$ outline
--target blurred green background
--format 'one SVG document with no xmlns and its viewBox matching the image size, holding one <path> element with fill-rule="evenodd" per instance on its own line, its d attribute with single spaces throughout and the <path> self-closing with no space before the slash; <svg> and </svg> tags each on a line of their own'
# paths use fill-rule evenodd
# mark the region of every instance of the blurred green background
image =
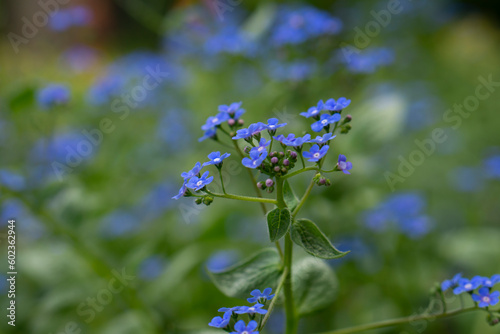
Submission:
<svg viewBox="0 0 500 334">
<path fill-rule="evenodd" d="M 217 200 L 209 207 L 196 206 L 191 199 L 172 200 L 182 182 L 180 175 L 213 151 L 226 150 L 210 139 L 198 143 L 206 117 L 216 114 L 218 105 L 242 101 L 247 124 L 275 117 L 287 123 L 286 133 L 308 131 L 309 123 L 298 114 L 322 100 L 344 96 L 351 99 L 352 131 L 334 139 L 329 165 L 335 164 L 334 154 L 344 153 L 353 164 L 352 176 L 333 174 L 331 187 L 316 187 L 301 215 L 312 218 L 339 249 L 352 251 L 346 258 L 328 263 L 336 272 L 339 288 L 334 304 L 301 320 L 300 333 L 312 333 L 421 312 L 427 307 L 430 288 L 461 271 L 465 277 L 500 273 L 500 204 L 500 92 L 494 86 L 490 95 L 464 114 L 446 112 L 475 94 L 481 77 L 500 82 L 500 47 L 499 4 L 488 1 L 403 1 L 384 27 L 372 14 L 388 9 L 390 1 L 354 1 L 266 2 L 248 1 L 74 0 L 60 6 L 34 26 L 34 15 L 44 11 L 38 2 L 7 0 L 0 3 L 0 50 L 0 189 L 1 307 L 7 308 L 7 218 L 17 218 L 17 327 L 8 326 L 4 314 L 0 333 L 146 333 L 217 333 L 206 326 L 219 308 L 245 303 L 222 295 L 209 280 L 204 268 L 221 269 L 269 245 L 266 223 L 256 204 Z M 382 333 L 495 333 L 484 321 L 485 314 L 474 313 L 446 320 L 413 323 L 378 331 Z M 401 182 L 387 183 L 387 172 L 398 174 L 401 158 L 408 160 L 419 147 L 414 142 L 424 140 L 441 127 L 447 138 Z M 252 188 L 235 153 L 227 163 L 229 178 L 226 187 L 234 193 L 251 195 Z M 67 105 L 44 109 L 38 92 L 52 83 L 65 85 L 71 93 Z M 53 162 L 68 165 L 68 152 L 81 150 L 86 131 L 94 134 L 94 141 L 80 160 L 57 177 Z M 131 98 L 152 68 L 168 73 L 145 97 Z M 264 332 L 283 333 L 283 313 L 278 309 Z M 292 183 L 300 194 L 309 180 L 305 175 Z M 109 120 L 112 130 L 95 136 L 104 118 Z M 357 48 L 350 59 L 345 57 L 346 45 Z M 117 282 L 117 272 L 134 277 Z"/>
</svg>

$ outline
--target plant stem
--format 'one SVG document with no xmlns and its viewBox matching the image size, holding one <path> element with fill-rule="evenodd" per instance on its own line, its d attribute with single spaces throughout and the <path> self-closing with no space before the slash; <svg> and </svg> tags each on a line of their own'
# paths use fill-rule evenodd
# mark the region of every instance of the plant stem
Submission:
<svg viewBox="0 0 500 334">
<path fill-rule="evenodd" d="M 311 166 L 303 168 L 302 168 L 293 172 L 282 177 L 283 179 L 287 179 L 291 177 L 295 176 L 307 171 L 318 170 L 318 167 L 316 166 Z"/>
<path fill-rule="evenodd" d="M 292 213 L 292 219 L 296 217 L 299 211 L 307 199 L 313 188 L 315 183 L 314 182 L 312 179 L 311 181 L 303 196 L 297 206 Z"/>
<path fill-rule="evenodd" d="M 225 189 L 222 173 L 221 168 L 217 168 L 219 173 L 221 184 L 222 190 L 224 195 L 227 195 L 227 193 Z"/>
<path fill-rule="evenodd" d="M 449 312 L 437 314 L 424 314 L 388 320 L 373 323 L 350 327 L 342 329 L 326 332 L 318 333 L 321 334 L 347 334 L 365 331 L 369 330 L 394 326 L 417 321 L 422 320 L 431 320 L 448 317 L 479 310 L 486 311 L 486 310 L 475 306 L 469 308 L 461 309 L 457 309 Z"/>
<path fill-rule="evenodd" d="M 262 330 L 266 324 L 277 301 L 280 293 L 288 274 L 288 267 L 285 267 L 279 283 L 275 292 L 275 296 L 271 302 L 269 306 L 268 311 L 263 319 L 262 323 L 259 330 Z"/>
<path fill-rule="evenodd" d="M 243 196 L 239 195 L 229 194 L 222 194 L 214 193 L 210 191 L 206 190 L 204 190 L 206 193 L 215 197 L 216 197 L 239 200 L 245 201 L 256 202 L 264 203 L 277 204 L 277 201 L 273 199 L 256 197 Z"/>
</svg>

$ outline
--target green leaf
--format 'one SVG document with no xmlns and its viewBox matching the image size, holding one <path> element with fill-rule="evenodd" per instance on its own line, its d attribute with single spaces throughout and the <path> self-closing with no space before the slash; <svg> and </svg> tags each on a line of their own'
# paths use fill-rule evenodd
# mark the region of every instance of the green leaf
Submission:
<svg viewBox="0 0 500 334">
<path fill-rule="evenodd" d="M 275 289 L 282 272 L 280 257 L 276 250 L 268 248 L 261 251 L 249 258 L 235 265 L 224 271 L 218 272 L 212 272 L 208 271 L 210 277 L 219 290 L 228 296 L 245 299 L 247 298 L 252 290 L 257 289 L 263 290 L 268 287 Z"/>
<path fill-rule="evenodd" d="M 311 313 L 329 306 L 335 299 L 338 289 L 338 282 L 332 269 L 325 263 L 321 260 L 309 257 L 307 257 L 293 264 L 292 277 L 292 284 L 296 307 L 300 315 Z"/>
<path fill-rule="evenodd" d="M 304 219 L 300 219 L 292 224 L 291 231 L 291 237 L 293 241 L 307 252 L 313 256 L 325 259 L 333 259 L 345 256 L 350 251 L 344 252 L 340 251 L 334 247 L 328 239 L 311 220 Z"/>
<path fill-rule="evenodd" d="M 286 203 L 288 208 L 292 211 L 296 208 L 299 202 L 298 198 L 297 198 L 287 180 L 285 180 L 283 188 L 284 198 L 285 203 Z"/>
<path fill-rule="evenodd" d="M 276 208 L 268 213 L 267 216 L 268 227 L 270 239 L 273 242 L 278 240 L 282 237 L 287 233 L 291 223 L 291 211 L 287 208 L 279 209 L 281 208 Z"/>
</svg>

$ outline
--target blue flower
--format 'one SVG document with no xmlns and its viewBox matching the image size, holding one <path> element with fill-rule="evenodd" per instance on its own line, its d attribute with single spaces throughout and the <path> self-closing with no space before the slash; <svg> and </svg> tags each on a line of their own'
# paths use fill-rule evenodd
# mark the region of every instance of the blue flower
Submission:
<svg viewBox="0 0 500 334">
<path fill-rule="evenodd" d="M 441 289 L 442 291 L 446 291 L 451 288 L 456 288 L 454 287 L 458 286 L 459 280 L 462 278 L 461 273 L 457 273 L 451 280 L 446 280 L 441 283 Z"/>
<path fill-rule="evenodd" d="M 69 101 L 70 97 L 70 92 L 68 87 L 63 85 L 57 84 L 51 84 L 41 89 L 37 93 L 37 102 L 42 108 L 47 109 L 57 105 L 65 104 Z"/>
<path fill-rule="evenodd" d="M 213 165 L 220 166 L 222 165 L 222 161 L 226 158 L 230 156 L 229 152 L 222 155 L 221 155 L 219 151 L 215 152 L 213 152 L 208 155 L 208 157 L 210 160 L 210 161 L 203 163 L 203 166 Z"/>
<path fill-rule="evenodd" d="M 500 155 L 496 155 L 488 158 L 484 161 L 486 172 L 487 177 L 495 179 L 500 179 Z"/>
<path fill-rule="evenodd" d="M 0 184 L 12 190 L 18 191 L 23 190 L 26 186 L 26 181 L 24 177 L 22 175 L 18 174 L 6 169 L 0 169 Z"/>
<path fill-rule="evenodd" d="M 321 131 L 326 127 L 331 124 L 337 122 L 341 119 L 341 115 L 337 113 L 332 115 L 326 114 L 322 114 L 319 121 L 314 122 L 311 126 L 312 130 L 316 132 L 320 132 Z"/>
<path fill-rule="evenodd" d="M 311 137 L 310 134 L 307 134 L 302 137 L 298 137 L 296 138 L 294 134 L 290 134 L 286 137 L 283 136 L 285 135 L 274 136 L 273 138 L 278 141 L 282 143 L 283 145 L 295 147 L 301 147 L 304 143 L 308 143 Z"/>
<path fill-rule="evenodd" d="M 259 146 L 253 147 L 250 152 L 256 151 L 260 153 L 259 154 L 265 151 L 266 151 L 266 147 L 269 146 L 270 142 L 272 141 L 268 140 L 267 142 L 265 138 L 261 138 L 259 144 Z"/>
<path fill-rule="evenodd" d="M 227 113 L 235 119 L 239 119 L 245 112 L 245 110 L 240 108 L 242 104 L 242 102 L 234 102 L 228 106 L 226 105 L 221 105 L 218 107 L 218 111 Z"/>
<path fill-rule="evenodd" d="M 340 170 L 345 174 L 351 174 L 347 171 L 352 169 L 352 163 L 346 161 L 346 157 L 344 155 L 340 154 L 338 160 L 337 166 L 339 170 Z"/>
<path fill-rule="evenodd" d="M 254 151 L 250 151 L 249 156 L 250 154 L 250 158 L 246 157 L 242 159 L 242 163 L 245 167 L 254 169 L 255 168 L 259 167 L 263 162 L 267 156 L 267 151 L 260 152 L 256 150 Z"/>
<path fill-rule="evenodd" d="M 464 292 L 469 292 L 474 290 L 480 286 L 481 284 L 481 280 L 476 277 L 477 278 L 475 278 L 471 280 L 463 278 L 459 279 L 458 284 L 458 286 L 454 288 L 453 293 L 457 295 L 458 295 Z"/>
<path fill-rule="evenodd" d="M 330 111 L 340 111 L 350 105 L 351 101 L 351 100 L 346 99 L 345 97 L 340 97 L 336 102 L 333 98 L 326 101 L 325 105 L 325 109 L 326 109 Z"/>
<path fill-rule="evenodd" d="M 227 313 L 227 311 L 223 316 L 223 317 L 218 316 L 213 318 L 209 324 L 208 325 L 212 327 L 219 328 L 225 328 L 229 324 L 231 317 L 231 313 Z"/>
<path fill-rule="evenodd" d="M 200 172 L 202 168 L 202 166 L 200 162 L 197 162 L 193 168 L 190 171 L 181 173 L 181 177 L 186 181 L 192 177 L 195 176 L 197 176 Z"/>
<path fill-rule="evenodd" d="M 271 295 L 272 289 L 273 288 L 265 288 L 262 293 L 259 289 L 257 289 L 253 290 L 250 294 L 250 295 L 254 296 L 246 300 L 250 303 L 255 303 L 259 301 L 260 300 L 270 300 L 276 295 L 272 294 Z"/>
<path fill-rule="evenodd" d="M 490 291 L 488 287 L 483 287 L 478 290 L 478 294 L 472 294 L 472 299 L 476 302 L 478 302 L 478 306 L 481 307 L 485 307 L 497 305 L 499 301 L 500 293 L 499 291 L 495 291 L 490 293 Z"/>
<path fill-rule="evenodd" d="M 265 126 L 268 131 L 272 132 L 276 131 L 277 128 L 284 127 L 287 123 L 278 124 L 279 122 L 280 121 L 276 118 L 271 118 L 269 119 L 268 120 L 268 124 L 266 125 Z"/>
<path fill-rule="evenodd" d="M 206 122 L 201 128 L 202 130 L 206 131 L 215 127 L 221 124 L 226 121 L 230 118 L 230 114 L 223 112 L 219 112 L 216 116 L 212 116 L 208 118 Z"/>
<path fill-rule="evenodd" d="M 349 71 L 356 73 L 372 73 L 376 71 L 379 67 L 386 66 L 390 64 L 394 61 L 394 53 L 391 49 L 383 48 L 374 48 L 370 49 L 366 49 L 361 53 L 356 53 L 346 56 L 341 53 L 339 55 L 341 59 L 346 65 Z"/>
<path fill-rule="evenodd" d="M 308 161 L 312 162 L 316 162 L 320 160 L 327 152 L 329 148 L 329 145 L 324 145 L 320 150 L 319 145 L 315 144 L 316 145 L 313 145 L 309 151 L 308 151 L 303 152 L 303 154 L 304 158 L 310 159 Z"/>
<path fill-rule="evenodd" d="M 258 134 L 262 131 L 266 129 L 266 125 L 261 122 L 257 122 L 259 123 L 254 123 L 249 126 L 248 129 L 243 129 L 237 130 L 236 136 L 235 136 L 231 138 L 235 140 L 240 139 L 246 139 Z"/>
<path fill-rule="evenodd" d="M 216 136 L 217 132 L 215 127 L 211 128 L 209 128 L 209 129 L 205 131 L 204 136 L 200 137 L 198 140 L 199 142 L 203 141 L 207 139 L 214 139 Z"/>
<path fill-rule="evenodd" d="M 259 332 L 255 330 L 259 327 L 258 326 L 257 322 L 253 320 L 249 322 L 248 327 L 243 320 L 239 320 L 234 326 L 235 331 L 237 332 L 231 332 L 231 334 L 259 334 Z"/>
<path fill-rule="evenodd" d="M 101 78 L 92 85 L 89 89 L 87 97 L 90 103 L 94 105 L 102 105 L 110 102 L 111 98 L 119 95 L 122 90 L 124 90 L 126 84 L 126 80 L 123 76 L 115 75 L 109 75 Z"/>
<path fill-rule="evenodd" d="M 178 200 L 180 198 L 184 196 L 187 190 L 186 184 L 187 186 L 187 181 L 185 180 L 179 191 L 177 195 L 172 197 L 172 199 Z"/>
<path fill-rule="evenodd" d="M 225 312 L 223 313 L 227 314 L 229 313 L 230 315 L 234 312 L 238 311 L 241 307 L 242 306 L 234 306 L 236 307 L 232 307 L 230 308 L 224 307 L 219 309 L 218 312 Z"/>
<path fill-rule="evenodd" d="M 321 110 L 322 112 L 325 108 L 325 105 L 323 101 L 321 100 L 320 100 L 317 105 L 310 108 L 309 108 L 307 112 L 303 112 L 299 114 L 307 118 L 312 117 L 317 118 L 320 116 Z"/>
<path fill-rule="evenodd" d="M 265 306 L 262 304 L 256 303 L 258 304 L 256 304 L 252 306 L 243 306 L 239 307 L 239 309 L 234 312 L 237 314 L 248 314 L 252 315 L 257 313 L 260 314 L 266 314 L 267 312 L 267 310 L 261 308 Z"/>
<path fill-rule="evenodd" d="M 196 191 L 198 191 L 206 186 L 212 182 L 214 177 L 212 176 L 208 177 L 209 172 L 207 170 L 200 178 L 196 176 L 192 177 L 187 183 L 186 186 L 191 189 L 193 189 Z"/>
<path fill-rule="evenodd" d="M 500 283 L 500 275 L 496 274 L 498 275 L 494 275 L 490 278 L 491 277 L 476 277 L 472 279 L 478 279 L 481 283 L 482 286 L 486 287 L 491 288 L 498 283 Z"/>
<path fill-rule="evenodd" d="M 327 133 L 322 136 L 318 136 L 314 139 L 311 139 L 309 142 L 311 143 L 324 144 L 330 140 L 336 137 L 336 136 L 331 133 Z"/>
</svg>

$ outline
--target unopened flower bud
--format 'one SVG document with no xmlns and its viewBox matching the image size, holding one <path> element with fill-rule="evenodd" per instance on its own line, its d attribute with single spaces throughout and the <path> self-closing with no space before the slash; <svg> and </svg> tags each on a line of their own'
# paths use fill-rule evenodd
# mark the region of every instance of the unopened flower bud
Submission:
<svg viewBox="0 0 500 334">
<path fill-rule="evenodd" d="M 345 121 L 343 122 L 347 123 L 351 122 L 352 118 L 352 117 L 349 113 L 347 116 L 346 114 Z"/>
<path fill-rule="evenodd" d="M 202 198 L 196 198 L 195 202 L 198 206 L 199 205 L 202 203 Z"/>
<path fill-rule="evenodd" d="M 326 179 L 324 178 L 320 178 L 319 181 L 319 185 L 325 185 L 326 183 Z"/>
<path fill-rule="evenodd" d="M 211 204 L 213 201 L 213 197 L 209 196 L 205 196 L 203 200 L 203 204 L 207 205 L 207 206 Z"/>
<path fill-rule="evenodd" d="M 273 164 L 277 164 L 279 160 L 277 157 L 272 157 L 271 160 L 272 165 Z"/>
<path fill-rule="evenodd" d="M 266 186 L 269 187 L 273 186 L 274 185 L 274 181 L 271 179 L 267 179 L 265 182 Z"/>
<path fill-rule="evenodd" d="M 288 170 L 287 168 L 283 167 L 282 166 L 281 171 L 284 175 Z"/>
<path fill-rule="evenodd" d="M 290 156 L 292 159 L 296 159 L 297 157 L 297 153 L 294 151 L 293 150 L 290 154 Z"/>
<path fill-rule="evenodd" d="M 290 162 L 288 159 L 284 159 L 283 161 L 283 165 L 285 166 L 289 166 Z"/>
<path fill-rule="evenodd" d="M 279 157 L 283 157 L 284 156 L 284 152 L 279 152 Z"/>
<path fill-rule="evenodd" d="M 245 146 L 244 151 L 244 152 L 248 154 L 250 152 L 251 148 L 250 146 Z"/>
<path fill-rule="evenodd" d="M 243 119 L 239 119 L 238 122 L 239 125 L 244 125 L 244 120 Z"/>
<path fill-rule="evenodd" d="M 277 155 L 277 153 L 278 152 L 274 151 L 270 153 L 270 156 L 273 157 Z"/>
<path fill-rule="evenodd" d="M 228 121 L 228 125 L 232 127 L 233 126 L 235 125 L 236 121 L 233 119 L 229 119 Z"/>
<path fill-rule="evenodd" d="M 279 166 L 275 166 L 274 169 L 275 172 L 280 172 L 281 168 Z"/>
<path fill-rule="evenodd" d="M 261 182 L 257 182 L 257 186 L 259 189 L 263 189 L 264 188 L 264 184 Z"/>
</svg>

